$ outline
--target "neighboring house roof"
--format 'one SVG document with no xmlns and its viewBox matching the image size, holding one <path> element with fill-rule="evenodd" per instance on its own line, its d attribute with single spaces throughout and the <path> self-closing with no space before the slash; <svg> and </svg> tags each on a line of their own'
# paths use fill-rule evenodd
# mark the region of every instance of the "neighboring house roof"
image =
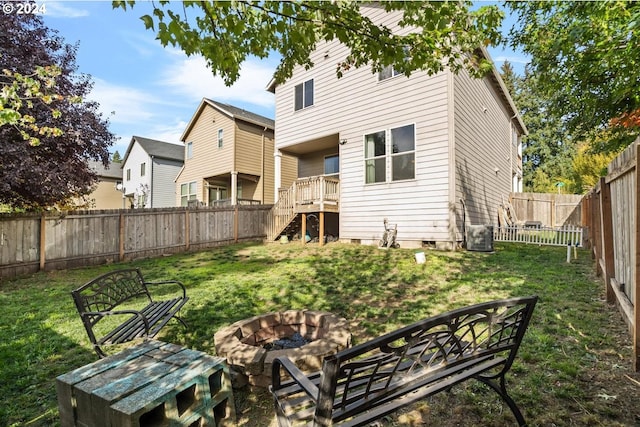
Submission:
<svg viewBox="0 0 640 427">
<path fill-rule="evenodd" d="M 184 161 L 184 147 L 181 145 L 137 136 L 133 136 L 123 159 L 122 164 L 126 163 L 127 159 L 134 144 L 136 142 L 151 156 L 171 160 Z"/>
<path fill-rule="evenodd" d="M 122 179 L 122 163 L 114 162 L 110 162 L 109 166 L 105 167 L 102 162 L 98 161 L 94 161 L 90 160 L 88 163 L 90 168 L 94 170 L 100 178 L 109 178 Z"/>
<path fill-rule="evenodd" d="M 223 103 L 207 98 L 203 98 L 196 111 L 192 117 L 181 137 L 180 140 L 184 142 L 187 134 L 189 133 L 195 124 L 204 107 L 208 105 L 231 118 L 235 120 L 240 120 L 257 125 L 265 127 L 272 130 L 275 128 L 275 121 L 266 117 L 260 115 L 228 104 Z"/>
</svg>

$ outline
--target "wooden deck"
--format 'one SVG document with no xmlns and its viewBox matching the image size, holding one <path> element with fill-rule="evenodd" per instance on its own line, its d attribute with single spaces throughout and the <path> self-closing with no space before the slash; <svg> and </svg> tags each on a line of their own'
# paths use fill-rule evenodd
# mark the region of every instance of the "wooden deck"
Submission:
<svg viewBox="0 0 640 427">
<path fill-rule="evenodd" d="M 313 177 L 301 178 L 295 181 L 289 189 L 279 191 L 278 200 L 272 208 L 267 218 L 267 240 L 272 241 L 276 239 L 296 217 L 298 214 L 313 213 L 324 213 L 328 212 L 335 213 L 339 213 L 339 178 L 322 176 L 315 176 Z"/>
</svg>

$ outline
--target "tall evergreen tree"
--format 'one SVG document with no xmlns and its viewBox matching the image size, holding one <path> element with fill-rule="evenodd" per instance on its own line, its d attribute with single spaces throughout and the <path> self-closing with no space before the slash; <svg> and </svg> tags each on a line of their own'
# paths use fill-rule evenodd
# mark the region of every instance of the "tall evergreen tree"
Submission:
<svg viewBox="0 0 640 427">
<path fill-rule="evenodd" d="M 89 192 L 97 177 L 87 164 L 88 159 L 101 161 L 106 165 L 109 159 L 108 147 L 114 143 L 115 137 L 108 129 L 108 123 L 98 111 L 98 103 L 82 101 L 90 91 L 92 86 L 90 76 L 77 74 L 76 56 L 77 46 L 67 45 L 57 32 L 46 27 L 39 16 L 8 14 L 0 18 L 0 70 L 9 70 L 0 77 L 0 83 L 4 88 L 12 84 L 10 76 L 15 73 L 24 76 L 34 75 L 38 67 L 56 66 L 60 73 L 56 78 L 52 92 L 58 95 L 48 103 L 41 99 L 35 99 L 22 104 L 19 111 L 20 115 L 31 117 L 38 126 L 61 130 L 57 133 L 41 135 L 37 144 L 33 144 L 17 127 L 9 124 L 0 126 L 0 204 L 6 204 L 15 208 L 38 209 L 50 207 Z"/>
<path fill-rule="evenodd" d="M 520 76 L 515 73 L 511 64 L 505 62 L 501 68 L 501 74 L 506 85 L 509 89 L 520 112 L 529 134 L 523 137 L 523 182 L 525 191 L 546 192 L 557 191 L 556 183 L 563 182 L 566 186 L 572 173 L 572 159 L 576 152 L 575 143 L 564 125 L 562 118 L 554 114 L 549 104 L 554 101 L 540 91 L 540 82 L 538 77 L 532 73 L 529 67 L 525 68 L 524 76 Z"/>
</svg>

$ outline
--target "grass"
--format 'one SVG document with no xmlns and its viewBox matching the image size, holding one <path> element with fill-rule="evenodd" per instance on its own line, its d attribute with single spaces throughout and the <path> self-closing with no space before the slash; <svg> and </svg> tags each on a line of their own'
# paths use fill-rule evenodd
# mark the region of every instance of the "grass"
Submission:
<svg viewBox="0 0 640 427">
<path fill-rule="evenodd" d="M 322 247 L 292 243 L 285 245 L 240 244 L 206 251 L 131 262 L 126 265 L 140 267 L 148 279 L 176 278 L 184 282 L 190 299 L 182 314 L 191 327 L 185 331 L 176 321 L 169 324 L 159 338 L 215 355 L 213 335 L 216 330 L 242 318 L 277 310 L 306 308 L 331 311 L 349 320 L 355 344 L 425 317 L 468 304 L 498 298 L 536 294 L 541 297 L 515 363 L 507 378 L 509 390 L 531 426 L 577 425 L 628 426 L 640 423 L 637 398 L 640 394 L 640 376 L 631 369 L 631 340 L 616 308 L 604 303 L 602 283 L 593 275 L 594 266 L 587 252 L 580 250 L 578 259 L 566 264 L 566 248 L 496 243 L 496 253 L 427 251 L 425 264 L 415 264 L 413 249 L 381 250 L 373 247 L 335 243 Z M 0 426 L 58 426 L 55 377 L 96 360 L 68 291 L 102 273 L 125 265 L 111 265 L 37 274 L 0 283 Z M 512 414 L 496 395 L 481 384 L 469 382 L 446 393 L 430 398 L 384 421 L 384 425 L 481 425 L 494 426 L 513 425 Z M 274 418 L 269 397 L 265 391 L 246 389 L 235 392 L 239 426 L 269 426 Z"/>
</svg>

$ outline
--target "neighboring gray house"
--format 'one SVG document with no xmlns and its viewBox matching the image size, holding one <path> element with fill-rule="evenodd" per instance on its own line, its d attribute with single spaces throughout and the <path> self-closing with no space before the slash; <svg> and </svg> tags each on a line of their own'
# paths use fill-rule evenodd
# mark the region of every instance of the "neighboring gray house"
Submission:
<svg viewBox="0 0 640 427">
<path fill-rule="evenodd" d="M 409 79 L 390 68 L 374 75 L 369 67 L 349 69 L 339 80 L 335 75 L 336 65 L 346 57 L 347 49 L 336 40 L 319 44 L 311 56 L 314 66 L 308 70 L 298 66 L 289 80 L 282 84 L 269 83 L 268 89 L 276 95 L 276 178 L 278 174 L 278 156 L 284 153 L 298 157 L 298 180 L 287 194 L 280 188 L 280 197 L 272 213 L 268 238 L 273 239 L 288 231 L 285 224 L 294 223 L 310 213 L 325 219 L 324 234 L 339 234 L 340 240 L 370 244 L 378 242 L 384 230 L 384 218 L 397 225 L 398 241 L 405 247 L 433 246 L 454 249 L 463 239 L 465 225 L 497 224 L 499 207 L 503 197 L 522 189 L 521 136 L 527 131 L 500 76 L 495 70 L 483 79 L 474 79 L 464 71 L 456 75 L 448 71 L 429 76 L 426 72 L 415 72 Z M 367 4 L 361 8 L 371 19 L 391 26 L 401 16 L 397 13 L 388 14 L 381 8 Z"/>
<path fill-rule="evenodd" d="M 124 156 L 122 164 L 122 176 L 123 192 L 127 200 L 127 207 L 138 208 L 150 208 L 171 207 L 175 206 L 176 195 L 175 190 L 175 179 L 184 163 L 184 147 L 180 145 L 141 137 L 133 136 Z"/>
</svg>

